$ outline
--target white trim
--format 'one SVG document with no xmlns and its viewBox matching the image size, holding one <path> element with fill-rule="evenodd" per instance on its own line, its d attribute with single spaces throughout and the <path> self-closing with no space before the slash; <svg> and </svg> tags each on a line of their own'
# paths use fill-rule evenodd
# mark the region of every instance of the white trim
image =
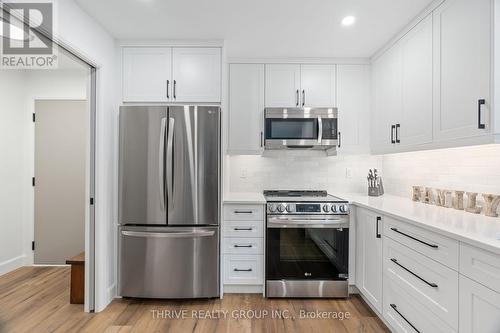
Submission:
<svg viewBox="0 0 500 333">
<path fill-rule="evenodd" d="M 226 60 L 228 64 L 290 64 L 370 64 L 370 58 L 255 58 L 235 57 L 231 57 Z"/>
<path fill-rule="evenodd" d="M 408 33 L 417 25 L 424 19 L 429 15 L 431 15 L 434 10 L 442 4 L 446 0 L 435 0 L 429 5 L 412 20 L 398 33 L 393 37 L 373 54 L 370 58 L 370 62 L 373 62 L 384 53 L 393 46 Z"/>
<path fill-rule="evenodd" d="M 25 265 L 25 263 L 26 255 L 24 254 L 7 260 L 2 262 L 0 262 L 0 275 L 2 275 L 8 273 L 17 269 Z"/>
<path fill-rule="evenodd" d="M 224 45 L 224 40 L 222 39 L 205 40 L 199 39 L 158 39 L 125 39 L 117 41 L 117 45 L 122 48 L 125 47 L 218 47 L 222 48 Z"/>
<path fill-rule="evenodd" d="M 224 294 L 239 293 L 251 293 L 262 294 L 264 289 L 264 285 L 229 285 L 225 284 L 224 287 Z"/>
<path fill-rule="evenodd" d="M 114 283 L 109 287 L 107 288 L 106 293 L 106 299 L 110 299 L 113 300 L 116 296 L 116 284 Z"/>
</svg>

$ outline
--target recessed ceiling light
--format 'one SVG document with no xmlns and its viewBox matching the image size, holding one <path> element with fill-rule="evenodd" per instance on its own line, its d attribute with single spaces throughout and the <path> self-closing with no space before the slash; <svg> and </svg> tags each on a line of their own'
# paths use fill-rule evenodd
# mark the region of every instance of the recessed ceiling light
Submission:
<svg viewBox="0 0 500 333">
<path fill-rule="evenodd" d="M 356 17 L 352 16 L 347 16 L 343 18 L 341 22 L 343 26 L 349 26 L 353 25 L 356 21 Z"/>
</svg>

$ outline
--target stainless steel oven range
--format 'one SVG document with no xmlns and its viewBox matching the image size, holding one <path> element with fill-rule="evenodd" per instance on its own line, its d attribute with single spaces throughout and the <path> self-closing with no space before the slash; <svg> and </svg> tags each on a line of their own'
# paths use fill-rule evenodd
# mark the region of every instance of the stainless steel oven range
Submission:
<svg viewBox="0 0 500 333">
<path fill-rule="evenodd" d="M 267 201 L 266 216 L 266 297 L 348 297 L 348 263 L 349 241 L 349 207 L 348 202 L 332 196 L 325 191 L 263 191 Z"/>
</svg>

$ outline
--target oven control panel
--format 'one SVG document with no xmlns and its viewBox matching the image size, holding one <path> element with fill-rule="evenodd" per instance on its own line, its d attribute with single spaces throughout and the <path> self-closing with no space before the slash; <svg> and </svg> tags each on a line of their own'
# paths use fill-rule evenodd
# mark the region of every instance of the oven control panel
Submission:
<svg viewBox="0 0 500 333">
<path fill-rule="evenodd" d="M 274 202 L 267 204 L 267 213 L 272 214 L 305 214 L 309 215 L 313 214 L 324 215 L 328 214 L 345 215 L 349 214 L 349 206 L 346 202 L 334 203 L 325 202 L 317 203 L 309 203 L 311 202 L 303 203 L 285 203 Z"/>
</svg>

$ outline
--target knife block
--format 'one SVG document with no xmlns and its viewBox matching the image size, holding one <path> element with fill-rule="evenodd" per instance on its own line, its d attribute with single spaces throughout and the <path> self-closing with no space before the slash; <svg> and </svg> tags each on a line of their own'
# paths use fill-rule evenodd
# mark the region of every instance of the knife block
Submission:
<svg viewBox="0 0 500 333">
<path fill-rule="evenodd" d="M 382 195 L 384 194 L 384 190 L 381 176 L 379 179 L 379 182 L 377 186 L 368 186 L 368 195 L 371 196 L 377 197 Z"/>
</svg>

